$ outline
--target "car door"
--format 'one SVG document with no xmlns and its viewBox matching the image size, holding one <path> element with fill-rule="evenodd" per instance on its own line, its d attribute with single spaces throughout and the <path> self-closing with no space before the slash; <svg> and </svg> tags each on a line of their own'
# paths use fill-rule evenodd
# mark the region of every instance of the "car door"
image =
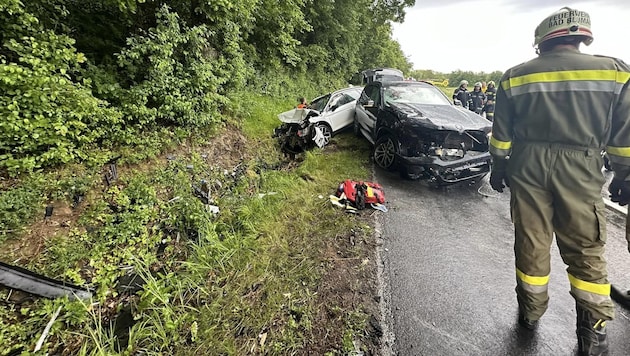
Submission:
<svg viewBox="0 0 630 356">
<path fill-rule="evenodd" d="M 357 102 L 356 113 L 356 117 L 362 134 L 372 143 L 374 143 L 375 137 L 374 132 L 376 124 L 378 109 L 380 105 L 381 97 L 381 86 L 379 82 L 373 82 L 365 87 L 363 92 Z"/>
<path fill-rule="evenodd" d="M 335 132 L 352 124 L 354 119 L 354 113 L 356 101 L 360 94 L 360 89 L 355 90 L 350 90 L 333 95 L 329 103 L 327 110 L 330 120 L 329 120 L 333 131 Z"/>
</svg>

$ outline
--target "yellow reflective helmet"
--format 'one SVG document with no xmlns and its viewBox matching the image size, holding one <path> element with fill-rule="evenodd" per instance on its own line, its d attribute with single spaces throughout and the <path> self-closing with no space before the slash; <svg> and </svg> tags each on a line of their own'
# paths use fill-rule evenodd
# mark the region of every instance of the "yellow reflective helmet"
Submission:
<svg viewBox="0 0 630 356">
<path fill-rule="evenodd" d="M 487 85 L 490 86 L 490 85 L 495 86 L 495 82 L 491 80 L 492 81 L 489 81 Z"/>
<path fill-rule="evenodd" d="M 561 37 L 570 36 L 583 36 L 583 44 L 590 45 L 593 41 L 593 36 L 591 30 L 591 23 L 589 13 L 573 9 L 568 7 L 564 7 L 545 18 L 539 25 L 535 31 L 534 47 L 548 40 Z"/>
</svg>

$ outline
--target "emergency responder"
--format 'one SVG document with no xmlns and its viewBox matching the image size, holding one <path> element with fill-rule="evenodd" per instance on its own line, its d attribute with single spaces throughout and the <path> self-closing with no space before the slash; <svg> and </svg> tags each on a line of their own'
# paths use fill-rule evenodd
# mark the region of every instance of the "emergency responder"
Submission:
<svg viewBox="0 0 630 356">
<path fill-rule="evenodd" d="M 482 90 L 482 86 L 481 82 L 476 82 L 472 92 L 470 92 L 470 105 L 469 109 L 480 115 L 485 104 L 486 97 Z"/>
<path fill-rule="evenodd" d="M 308 108 L 308 104 L 305 97 L 299 97 L 298 100 L 298 104 L 295 108 L 302 109 Z"/>
<path fill-rule="evenodd" d="M 490 80 L 487 85 L 487 88 L 485 92 L 486 96 L 486 103 L 484 106 L 483 112 L 485 112 L 485 118 L 493 122 L 495 106 L 496 91 L 495 82 Z"/>
<path fill-rule="evenodd" d="M 601 355 L 607 353 L 606 322 L 614 317 L 606 264 L 603 254 L 606 239 L 604 207 L 601 191 L 605 179 L 601 172 L 603 161 L 601 150 L 607 150 L 615 175 L 611 185 L 611 200 L 630 196 L 630 66 L 615 58 L 579 53 L 579 44 L 589 45 L 593 40 L 589 13 L 564 7 L 543 20 L 536 29 L 534 44 L 537 48 L 538 57 L 507 70 L 498 87 L 490 150 L 494 160 L 489 184 L 500 193 L 507 185 L 511 191 L 511 213 L 515 231 L 516 292 L 519 309 L 519 325 L 533 330 L 548 307 L 548 285 L 550 270 L 550 247 L 554 233 L 563 260 L 568 266 L 567 271 L 573 297 L 576 301 L 578 350 L 581 355 Z"/>
<path fill-rule="evenodd" d="M 463 106 L 464 108 L 468 108 L 470 99 L 469 93 L 467 89 L 468 81 L 464 80 L 462 80 L 459 87 L 454 90 L 453 99 L 454 104 Z"/>
</svg>

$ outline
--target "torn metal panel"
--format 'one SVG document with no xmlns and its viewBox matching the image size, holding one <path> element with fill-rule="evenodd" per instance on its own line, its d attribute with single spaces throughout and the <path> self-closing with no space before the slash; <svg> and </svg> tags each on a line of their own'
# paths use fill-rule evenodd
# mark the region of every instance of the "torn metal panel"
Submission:
<svg viewBox="0 0 630 356">
<path fill-rule="evenodd" d="M 56 298 L 66 296 L 71 300 L 78 299 L 90 299 L 93 295 L 91 290 L 85 288 L 43 276 L 20 267 L 10 265 L 0 262 L 0 284 L 15 289 L 40 296 L 50 298 Z"/>
</svg>

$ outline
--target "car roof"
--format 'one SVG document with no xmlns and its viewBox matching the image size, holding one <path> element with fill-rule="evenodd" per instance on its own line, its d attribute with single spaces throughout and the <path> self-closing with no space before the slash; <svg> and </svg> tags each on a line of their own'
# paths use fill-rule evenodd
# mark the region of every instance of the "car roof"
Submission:
<svg viewBox="0 0 630 356">
<path fill-rule="evenodd" d="M 380 84 L 377 85 L 382 85 L 383 87 L 398 86 L 416 86 L 431 87 L 435 87 L 433 84 L 422 81 L 391 81 L 387 82 L 379 82 Z M 378 82 L 373 82 L 373 83 L 377 83 Z"/>
<path fill-rule="evenodd" d="M 320 95 L 312 99 L 312 101 L 314 101 L 326 96 L 330 95 L 331 96 L 336 94 L 343 93 L 351 91 L 355 91 L 360 94 L 363 89 L 363 87 L 357 86 L 351 86 L 353 87 L 348 87 L 340 89 Z"/>
<path fill-rule="evenodd" d="M 374 68 L 372 69 L 368 69 L 363 71 L 362 73 L 369 74 L 374 74 L 378 72 L 380 73 L 400 75 L 402 78 L 403 74 L 402 71 L 394 68 Z"/>
<path fill-rule="evenodd" d="M 319 96 L 324 96 L 329 94 L 332 95 L 336 94 L 341 93 L 352 91 L 356 91 L 359 93 L 362 91 L 363 87 L 355 86 L 351 87 L 349 87 L 340 89 L 326 94 Z"/>
</svg>

